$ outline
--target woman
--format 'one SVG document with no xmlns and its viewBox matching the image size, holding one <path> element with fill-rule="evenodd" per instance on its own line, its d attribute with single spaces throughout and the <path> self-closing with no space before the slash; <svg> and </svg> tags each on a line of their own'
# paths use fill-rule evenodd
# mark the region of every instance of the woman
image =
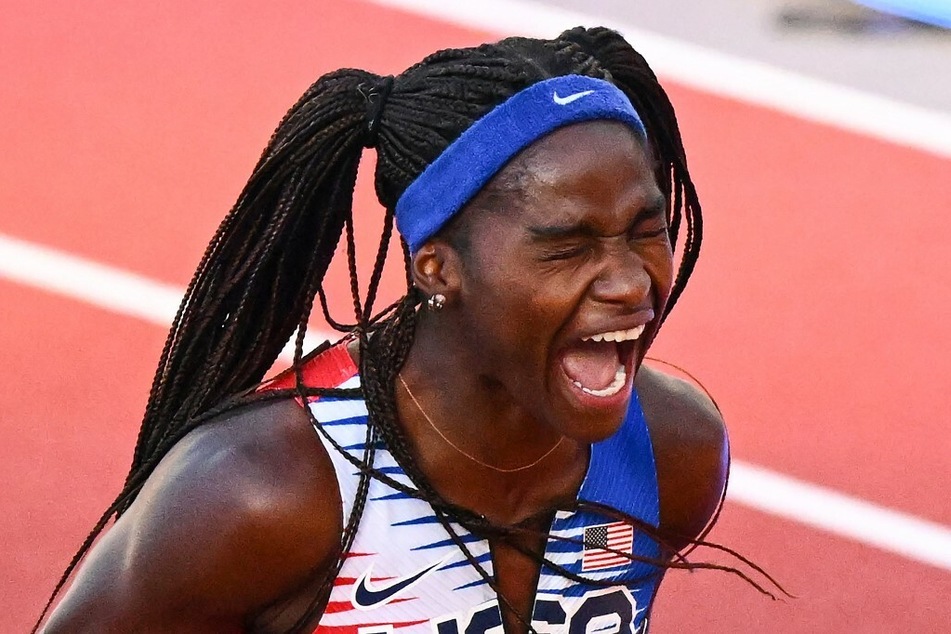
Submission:
<svg viewBox="0 0 951 634">
<path fill-rule="evenodd" d="M 345 69 L 320 78 L 283 119 L 238 201 L 215 235 L 191 283 L 160 360 L 126 486 L 84 544 L 57 591 L 85 554 L 72 585 L 50 618 L 45 631 L 262 631 L 390 632 L 577 631 L 614 624 L 624 631 L 646 631 L 650 607 L 665 569 L 690 566 L 676 552 L 697 540 L 723 500 L 728 459 L 725 431 L 714 405 L 687 385 L 640 365 L 648 347 L 688 280 L 700 246 L 700 207 L 690 178 L 672 107 L 643 58 L 611 30 L 576 28 L 550 41 L 513 38 L 471 49 L 440 51 L 394 78 Z M 302 358 L 303 334 L 316 297 L 327 311 L 321 283 L 342 234 L 347 236 L 356 325 L 342 342 Z M 386 211 L 384 234 L 365 298 L 360 296 L 353 256 L 352 194 L 363 148 L 377 148 L 376 192 Z M 394 218 L 404 241 L 408 287 L 403 300 L 377 314 L 373 308 Z M 293 369 L 262 385 L 262 378 L 296 328 L 297 354 Z M 671 245 L 686 235 L 676 273 Z M 119 519 L 92 549 L 92 541 L 114 515 Z"/>
</svg>

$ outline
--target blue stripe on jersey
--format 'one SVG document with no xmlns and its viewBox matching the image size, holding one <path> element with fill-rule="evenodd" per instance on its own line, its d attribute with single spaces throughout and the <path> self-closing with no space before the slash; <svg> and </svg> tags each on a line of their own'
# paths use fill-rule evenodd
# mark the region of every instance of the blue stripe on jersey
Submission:
<svg viewBox="0 0 951 634">
<path fill-rule="evenodd" d="M 413 499 L 412 496 L 402 492 L 397 492 L 389 494 L 370 498 L 368 498 L 372 501 L 381 501 L 400 500 Z"/>
<path fill-rule="evenodd" d="M 469 566 L 472 564 L 465 558 L 462 560 L 445 565 L 440 568 L 440 570 L 446 570 L 463 566 Z M 473 558 L 479 563 L 485 563 L 491 561 L 491 552 L 488 552 L 482 555 Z"/>
<path fill-rule="evenodd" d="M 420 517 L 391 524 L 394 527 L 427 524 L 436 524 L 440 523 L 438 518 L 434 515 Z"/>
<path fill-rule="evenodd" d="M 479 580 L 464 584 L 453 588 L 454 591 L 458 591 L 464 589 L 487 585 L 487 580 L 480 578 Z"/>
<path fill-rule="evenodd" d="M 555 518 L 552 523 L 551 527 L 552 531 L 562 531 L 569 527 L 571 519 L 572 519 L 570 515 L 566 517 L 561 516 L 560 512 Z"/>
<path fill-rule="evenodd" d="M 356 444 L 345 445 L 341 447 L 349 452 L 359 451 L 360 452 L 364 451 L 366 446 L 366 441 L 355 443 Z M 382 440 L 375 442 L 375 449 L 378 451 L 382 451 L 386 450 L 386 446 Z"/>
<path fill-rule="evenodd" d="M 548 553 L 582 553 L 582 545 L 577 543 L 573 543 L 566 541 L 550 539 L 549 540 L 546 551 Z"/>
<path fill-rule="evenodd" d="M 323 404 L 336 402 L 340 402 L 351 401 L 356 400 L 352 397 L 344 396 L 321 396 L 318 401 Z M 339 385 L 336 389 L 340 389 Z"/>
<path fill-rule="evenodd" d="M 454 546 L 456 542 L 450 538 L 411 548 L 414 551 L 426 550 L 435 548 L 439 548 L 447 546 Z M 470 543 L 478 541 L 482 541 L 478 537 L 470 533 L 463 533 L 458 536 L 460 541 L 464 543 Z"/>
<path fill-rule="evenodd" d="M 403 470 L 398 466 L 375 466 L 374 470 L 385 474 L 400 475 L 404 475 Z M 358 470 L 356 470 L 350 473 L 354 476 L 358 476 L 362 473 Z"/>
<path fill-rule="evenodd" d="M 366 426 L 367 417 L 364 415 L 358 416 L 329 420 L 320 420 L 319 423 L 323 426 L 338 426 L 355 425 Z"/>
</svg>

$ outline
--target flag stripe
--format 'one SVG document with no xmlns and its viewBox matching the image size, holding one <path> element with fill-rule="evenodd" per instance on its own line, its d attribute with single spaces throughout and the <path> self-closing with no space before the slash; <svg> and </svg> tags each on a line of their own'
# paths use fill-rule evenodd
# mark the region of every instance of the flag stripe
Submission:
<svg viewBox="0 0 951 634">
<path fill-rule="evenodd" d="M 613 567 L 630 563 L 624 554 L 632 555 L 633 539 L 633 527 L 622 522 L 617 522 L 612 524 L 588 527 L 584 531 L 585 544 L 582 559 L 582 571 L 589 571 Z"/>
</svg>

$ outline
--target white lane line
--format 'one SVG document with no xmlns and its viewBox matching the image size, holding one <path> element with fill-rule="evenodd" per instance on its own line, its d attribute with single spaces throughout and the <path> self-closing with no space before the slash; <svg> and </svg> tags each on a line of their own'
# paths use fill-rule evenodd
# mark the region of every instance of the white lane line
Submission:
<svg viewBox="0 0 951 634">
<path fill-rule="evenodd" d="M 0 277 L 99 307 L 105 310 L 138 319 L 168 330 L 185 292 L 183 288 L 154 280 L 135 273 L 119 269 L 47 247 L 0 234 Z M 309 330 L 304 343 L 305 352 L 327 339 L 338 339 L 331 333 Z M 293 359 L 293 341 L 281 352 L 281 359 L 289 364 Z"/>
<path fill-rule="evenodd" d="M 496 33 L 501 36 L 520 35 L 549 38 L 568 28 L 579 25 L 591 26 L 602 25 L 613 28 L 624 34 L 645 57 L 660 76 L 709 93 L 736 99 L 777 110 L 801 118 L 932 153 L 944 157 L 951 157 L 951 115 L 842 86 L 647 31 L 614 18 L 553 7 L 529 0 L 482 0 L 467 2 L 448 2 L 444 0 L 368 0 L 377 4 L 392 7 L 463 26 Z"/>
<path fill-rule="evenodd" d="M 840 493 L 830 489 L 799 480 L 748 463 L 732 462 L 728 492 L 729 499 L 747 506 L 869 545 L 920 562 L 951 571 L 951 528 Z"/>
<path fill-rule="evenodd" d="M 175 315 L 183 294 L 183 289 L 156 281 L 131 272 L 124 271 L 46 247 L 0 234 L 0 275 L 10 280 L 58 294 L 114 312 L 146 321 L 167 329 Z"/>
<path fill-rule="evenodd" d="M 854 498 L 826 488 L 803 482 L 747 463 L 733 461 L 728 496 L 731 500 L 761 511 L 823 530 L 921 562 L 951 571 L 951 528 Z M 0 234 L 0 277 L 96 306 L 112 312 L 140 319 L 167 329 L 177 309 L 182 293 L 181 289 L 135 274 L 42 246 Z M 329 337 L 324 333 L 315 333 L 306 345 L 307 349 Z"/>
</svg>

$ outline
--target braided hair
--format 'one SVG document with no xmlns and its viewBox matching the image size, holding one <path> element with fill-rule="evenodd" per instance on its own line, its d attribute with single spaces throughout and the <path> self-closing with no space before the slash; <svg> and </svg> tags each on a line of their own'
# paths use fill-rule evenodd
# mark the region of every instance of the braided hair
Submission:
<svg viewBox="0 0 951 634">
<path fill-rule="evenodd" d="M 470 554 L 454 523 L 478 535 L 504 539 L 518 536 L 529 529 L 495 526 L 482 517 L 444 501 L 418 467 L 398 420 L 394 383 L 413 342 L 419 296 L 410 283 L 408 250 L 403 242 L 407 287 L 405 296 L 394 305 L 373 313 L 391 236 L 396 203 L 407 186 L 469 126 L 505 99 L 542 80 L 571 73 L 610 81 L 626 94 L 643 120 L 655 159 L 655 178 L 666 195 L 669 238 L 681 257 L 664 319 L 677 302 L 695 266 L 702 238 L 701 207 L 689 173 L 673 107 L 645 60 L 616 31 L 577 27 L 552 40 L 512 38 L 476 47 L 438 51 L 395 77 L 382 77 L 362 70 L 342 69 L 320 77 L 281 120 L 237 201 L 212 238 L 188 286 L 161 354 L 124 488 L 100 518 L 67 567 L 44 610 L 44 614 L 103 528 L 127 509 L 161 459 L 187 433 L 222 413 L 257 401 L 324 394 L 363 396 L 369 413 L 366 450 L 361 460 L 348 455 L 362 475 L 354 511 L 345 523 L 341 558 L 293 629 L 297 631 L 318 615 L 358 526 L 371 477 L 430 503 L 455 544 L 494 589 L 495 582 Z M 357 392 L 306 387 L 300 369 L 307 323 L 317 300 L 330 325 L 359 337 L 361 385 Z M 385 211 L 381 240 L 365 295 L 361 295 L 355 259 L 353 197 L 360 157 L 367 146 L 376 148 L 375 191 Z M 330 315 L 322 282 L 341 240 L 345 236 L 355 323 L 341 324 Z M 750 579 L 739 570 L 714 564 L 688 563 L 664 545 L 655 528 L 616 510 L 577 500 L 570 509 L 595 511 L 625 521 L 655 538 L 667 556 L 657 560 L 627 555 L 663 568 L 722 568 Z M 295 330 L 295 389 L 255 391 Z M 406 486 L 373 467 L 373 448 L 382 440 L 414 485 Z M 566 576 L 577 576 L 523 548 L 527 555 Z"/>
</svg>

